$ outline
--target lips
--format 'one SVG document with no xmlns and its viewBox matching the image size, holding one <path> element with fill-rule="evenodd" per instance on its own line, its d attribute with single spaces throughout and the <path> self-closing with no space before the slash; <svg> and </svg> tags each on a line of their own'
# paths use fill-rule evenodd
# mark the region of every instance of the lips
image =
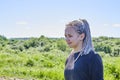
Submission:
<svg viewBox="0 0 120 80">
<path fill-rule="evenodd" d="M 71 44 L 73 42 L 67 42 L 67 44 Z"/>
</svg>

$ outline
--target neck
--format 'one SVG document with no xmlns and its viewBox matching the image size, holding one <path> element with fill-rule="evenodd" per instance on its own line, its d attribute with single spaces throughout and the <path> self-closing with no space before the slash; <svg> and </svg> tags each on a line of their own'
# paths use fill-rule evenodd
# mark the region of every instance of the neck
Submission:
<svg viewBox="0 0 120 80">
<path fill-rule="evenodd" d="M 82 49 L 82 45 L 80 45 L 75 48 L 73 48 L 72 53 L 80 52 Z"/>
</svg>

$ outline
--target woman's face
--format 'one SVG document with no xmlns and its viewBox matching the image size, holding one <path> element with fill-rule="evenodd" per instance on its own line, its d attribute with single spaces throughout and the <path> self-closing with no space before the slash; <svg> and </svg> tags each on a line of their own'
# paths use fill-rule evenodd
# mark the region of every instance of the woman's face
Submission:
<svg viewBox="0 0 120 80">
<path fill-rule="evenodd" d="M 68 26 L 65 30 L 65 35 L 66 41 L 69 46 L 69 47 L 73 48 L 77 48 L 81 43 L 80 44 L 80 39 L 79 35 L 81 35 L 77 33 L 74 29 L 75 28 L 69 27 Z"/>
</svg>

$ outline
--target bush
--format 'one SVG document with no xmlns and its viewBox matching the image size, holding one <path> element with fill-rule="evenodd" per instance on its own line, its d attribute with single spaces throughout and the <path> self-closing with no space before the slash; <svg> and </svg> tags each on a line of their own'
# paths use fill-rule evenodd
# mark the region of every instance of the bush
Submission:
<svg viewBox="0 0 120 80">
<path fill-rule="evenodd" d="M 46 47 L 45 45 L 44 51 L 48 52 L 49 50 L 50 52 L 50 46 L 48 44 Z"/>
<path fill-rule="evenodd" d="M 65 42 L 66 41 L 60 40 L 57 42 L 57 45 L 58 49 L 62 51 L 66 51 L 66 48 L 67 46 Z"/>
<path fill-rule="evenodd" d="M 27 61 L 25 65 L 26 66 L 30 67 L 34 66 L 34 61 L 30 59 L 28 60 Z"/>
</svg>

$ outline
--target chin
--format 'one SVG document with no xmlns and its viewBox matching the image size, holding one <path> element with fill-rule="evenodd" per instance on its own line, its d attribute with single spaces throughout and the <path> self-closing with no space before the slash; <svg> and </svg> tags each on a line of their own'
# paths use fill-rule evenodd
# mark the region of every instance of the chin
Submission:
<svg viewBox="0 0 120 80">
<path fill-rule="evenodd" d="M 67 45 L 71 48 L 73 48 L 73 46 L 71 45 Z"/>
</svg>

